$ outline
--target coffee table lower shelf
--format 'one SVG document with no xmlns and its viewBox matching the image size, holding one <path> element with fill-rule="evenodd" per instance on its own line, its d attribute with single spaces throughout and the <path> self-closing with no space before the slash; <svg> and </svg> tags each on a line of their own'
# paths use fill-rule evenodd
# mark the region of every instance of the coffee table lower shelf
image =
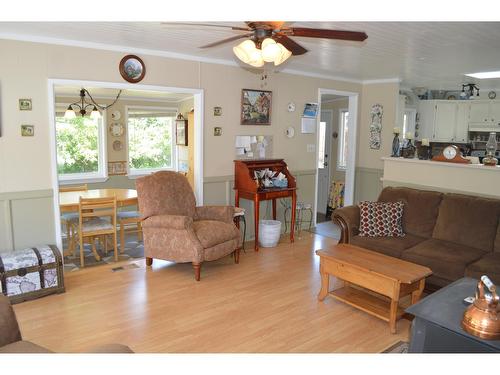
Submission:
<svg viewBox="0 0 500 375">
<path fill-rule="evenodd" d="M 381 296 L 379 297 L 361 289 L 346 286 L 329 292 L 328 294 L 332 297 L 347 304 L 383 320 L 389 322 L 390 320 L 390 301 L 388 298 Z M 404 310 L 398 306 L 397 314 L 396 312 L 397 319 L 401 318 L 404 314 Z"/>
</svg>

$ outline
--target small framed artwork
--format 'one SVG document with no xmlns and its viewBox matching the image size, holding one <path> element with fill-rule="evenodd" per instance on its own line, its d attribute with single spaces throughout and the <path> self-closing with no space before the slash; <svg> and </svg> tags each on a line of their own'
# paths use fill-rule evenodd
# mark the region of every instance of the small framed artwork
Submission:
<svg viewBox="0 0 500 375">
<path fill-rule="evenodd" d="M 271 125 L 272 94 L 271 91 L 256 90 L 248 89 L 242 89 L 241 108 L 241 125 Z"/>
<path fill-rule="evenodd" d="M 108 162 L 108 175 L 126 175 L 127 173 L 127 162 L 125 161 L 114 161 L 112 162 Z"/>
<path fill-rule="evenodd" d="M 184 119 L 177 119 L 176 122 L 176 145 L 187 146 L 188 146 L 188 138 L 187 129 L 188 121 Z"/>
<path fill-rule="evenodd" d="M 214 116 L 221 116 L 222 114 L 222 107 L 216 106 L 218 107 L 214 107 Z"/>
<path fill-rule="evenodd" d="M 34 125 L 21 125 L 21 134 L 23 137 L 28 136 L 34 136 Z"/>
<path fill-rule="evenodd" d="M 119 70 L 122 77 L 127 81 L 131 83 L 137 83 L 141 81 L 144 77 L 146 73 L 146 68 L 144 63 L 141 58 L 135 55 L 125 55 L 120 62 L 119 66 Z"/>
<path fill-rule="evenodd" d="M 32 99 L 19 99 L 19 110 L 26 111 L 31 111 L 32 109 Z"/>
<path fill-rule="evenodd" d="M 214 136 L 222 136 L 222 127 L 214 127 Z"/>
</svg>

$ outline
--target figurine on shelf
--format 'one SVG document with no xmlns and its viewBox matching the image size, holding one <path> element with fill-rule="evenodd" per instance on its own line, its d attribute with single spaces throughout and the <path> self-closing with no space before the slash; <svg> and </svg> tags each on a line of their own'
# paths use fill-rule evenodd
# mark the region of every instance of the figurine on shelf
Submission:
<svg viewBox="0 0 500 375">
<path fill-rule="evenodd" d="M 401 152 L 403 157 L 406 158 L 414 158 L 416 149 L 414 145 L 412 143 L 413 137 L 413 133 L 407 131 L 406 136 L 406 143 L 402 149 Z"/>
<path fill-rule="evenodd" d="M 423 160 L 429 160 L 430 158 L 430 146 L 429 139 L 425 138 L 423 138 L 419 147 L 418 148 L 417 155 L 418 153 L 418 159 Z"/>
<path fill-rule="evenodd" d="M 391 157 L 399 157 L 400 155 L 400 142 L 399 138 L 400 130 L 397 126 L 393 130 L 394 138 L 392 144 L 392 152 Z"/>
</svg>

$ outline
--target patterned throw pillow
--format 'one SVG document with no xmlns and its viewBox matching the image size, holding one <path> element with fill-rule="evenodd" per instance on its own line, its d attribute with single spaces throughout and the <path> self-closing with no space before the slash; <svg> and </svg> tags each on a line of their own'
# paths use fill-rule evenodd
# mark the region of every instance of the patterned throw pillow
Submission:
<svg viewBox="0 0 500 375">
<path fill-rule="evenodd" d="M 402 224 L 403 211 L 404 203 L 400 201 L 396 202 L 371 202 L 365 201 L 359 203 L 360 211 L 360 220 L 359 235 L 367 237 L 401 237 L 405 235 L 403 231 Z"/>
</svg>

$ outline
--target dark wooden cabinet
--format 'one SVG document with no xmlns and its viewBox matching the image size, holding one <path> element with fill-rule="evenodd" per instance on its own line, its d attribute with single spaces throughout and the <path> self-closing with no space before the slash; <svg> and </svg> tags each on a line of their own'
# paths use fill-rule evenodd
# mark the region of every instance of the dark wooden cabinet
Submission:
<svg viewBox="0 0 500 375">
<path fill-rule="evenodd" d="M 296 180 L 289 172 L 286 164 L 283 159 L 267 159 L 263 160 L 234 160 L 235 172 L 235 206 L 239 207 L 240 199 L 247 199 L 254 202 L 255 243 L 255 251 L 258 251 L 259 247 L 258 239 L 259 237 L 259 209 L 260 201 L 267 200 L 272 200 L 272 207 L 273 219 L 276 220 L 276 199 L 291 197 L 292 201 L 290 240 L 294 242 L 295 215 L 296 207 Z M 278 188 L 274 187 L 268 188 L 259 187 L 258 181 L 254 178 L 254 171 L 266 169 L 267 168 L 273 171 L 284 173 L 288 181 L 288 187 L 284 188 Z"/>
</svg>

